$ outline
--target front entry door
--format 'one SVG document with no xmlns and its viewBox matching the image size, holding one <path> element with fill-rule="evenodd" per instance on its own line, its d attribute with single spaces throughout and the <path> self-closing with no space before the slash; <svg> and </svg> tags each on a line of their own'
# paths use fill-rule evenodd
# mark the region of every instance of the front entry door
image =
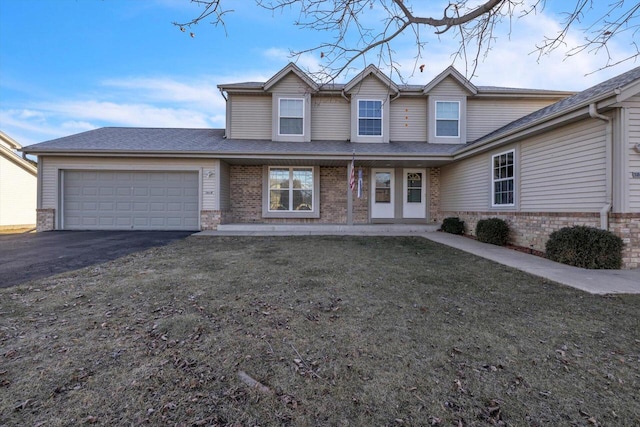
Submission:
<svg viewBox="0 0 640 427">
<path fill-rule="evenodd" d="M 374 185 L 371 186 L 372 190 L 371 198 L 372 202 L 371 218 L 394 218 L 394 169 L 372 169 L 372 180 Z"/>
<path fill-rule="evenodd" d="M 426 218 L 426 169 L 403 169 L 403 218 Z"/>
</svg>

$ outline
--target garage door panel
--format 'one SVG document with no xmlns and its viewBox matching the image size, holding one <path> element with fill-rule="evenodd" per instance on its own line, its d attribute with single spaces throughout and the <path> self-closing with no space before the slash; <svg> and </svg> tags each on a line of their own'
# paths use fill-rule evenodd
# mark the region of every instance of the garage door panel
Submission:
<svg viewBox="0 0 640 427">
<path fill-rule="evenodd" d="M 165 230 L 197 230 L 199 223 L 199 176 L 197 172 L 94 171 L 64 171 L 63 205 L 62 209 L 63 225 L 64 229 L 102 229 Z"/>
</svg>

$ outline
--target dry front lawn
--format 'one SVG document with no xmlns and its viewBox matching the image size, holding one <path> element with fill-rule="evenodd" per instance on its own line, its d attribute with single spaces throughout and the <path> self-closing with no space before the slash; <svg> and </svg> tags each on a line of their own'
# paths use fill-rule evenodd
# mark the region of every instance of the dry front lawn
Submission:
<svg viewBox="0 0 640 427">
<path fill-rule="evenodd" d="M 640 426 L 640 296 L 591 296 L 420 238 L 404 237 L 195 237 L 128 256 L 114 261 L 0 291 L 0 426 L 125 425 L 213 426 L 471 426 L 496 425 L 525 426 Z"/>
</svg>

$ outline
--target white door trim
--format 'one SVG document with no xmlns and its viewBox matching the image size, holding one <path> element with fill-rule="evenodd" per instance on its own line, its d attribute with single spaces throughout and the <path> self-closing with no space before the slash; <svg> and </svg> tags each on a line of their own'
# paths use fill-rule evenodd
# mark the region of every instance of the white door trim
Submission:
<svg viewBox="0 0 640 427">
<path fill-rule="evenodd" d="M 425 168 L 405 168 L 402 173 L 403 175 L 403 218 L 420 218 L 422 219 L 426 218 L 426 197 L 427 177 Z M 410 174 L 421 174 L 420 202 L 408 202 L 409 195 L 408 178 Z"/>
<path fill-rule="evenodd" d="M 395 168 L 372 168 L 371 173 L 371 219 L 389 219 L 394 218 L 395 204 Z M 380 182 L 376 179 L 379 173 L 381 177 L 384 177 L 384 173 L 389 175 L 384 178 L 388 178 L 388 180 L 384 180 L 385 185 L 382 187 L 377 187 Z"/>
</svg>

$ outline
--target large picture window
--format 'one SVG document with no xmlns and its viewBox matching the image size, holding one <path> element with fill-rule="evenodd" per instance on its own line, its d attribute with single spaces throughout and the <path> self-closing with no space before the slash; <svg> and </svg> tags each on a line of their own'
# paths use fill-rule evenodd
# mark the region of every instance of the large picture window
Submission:
<svg viewBox="0 0 640 427">
<path fill-rule="evenodd" d="M 269 185 L 269 211 L 286 211 L 290 212 L 299 211 L 313 211 L 314 172 L 312 167 L 270 167 L 268 175 Z"/>
<path fill-rule="evenodd" d="M 279 135 L 303 135 L 304 131 L 304 99 L 282 98 L 279 101 Z"/>
<path fill-rule="evenodd" d="M 382 101 L 376 100 L 358 100 L 358 136 L 382 136 Z"/>
<path fill-rule="evenodd" d="M 436 107 L 436 132 L 435 137 L 460 137 L 460 102 L 436 101 L 435 105 Z"/>
<path fill-rule="evenodd" d="M 505 206 L 514 206 L 515 202 L 515 175 L 514 150 L 492 156 L 492 204 L 494 207 Z"/>
</svg>

